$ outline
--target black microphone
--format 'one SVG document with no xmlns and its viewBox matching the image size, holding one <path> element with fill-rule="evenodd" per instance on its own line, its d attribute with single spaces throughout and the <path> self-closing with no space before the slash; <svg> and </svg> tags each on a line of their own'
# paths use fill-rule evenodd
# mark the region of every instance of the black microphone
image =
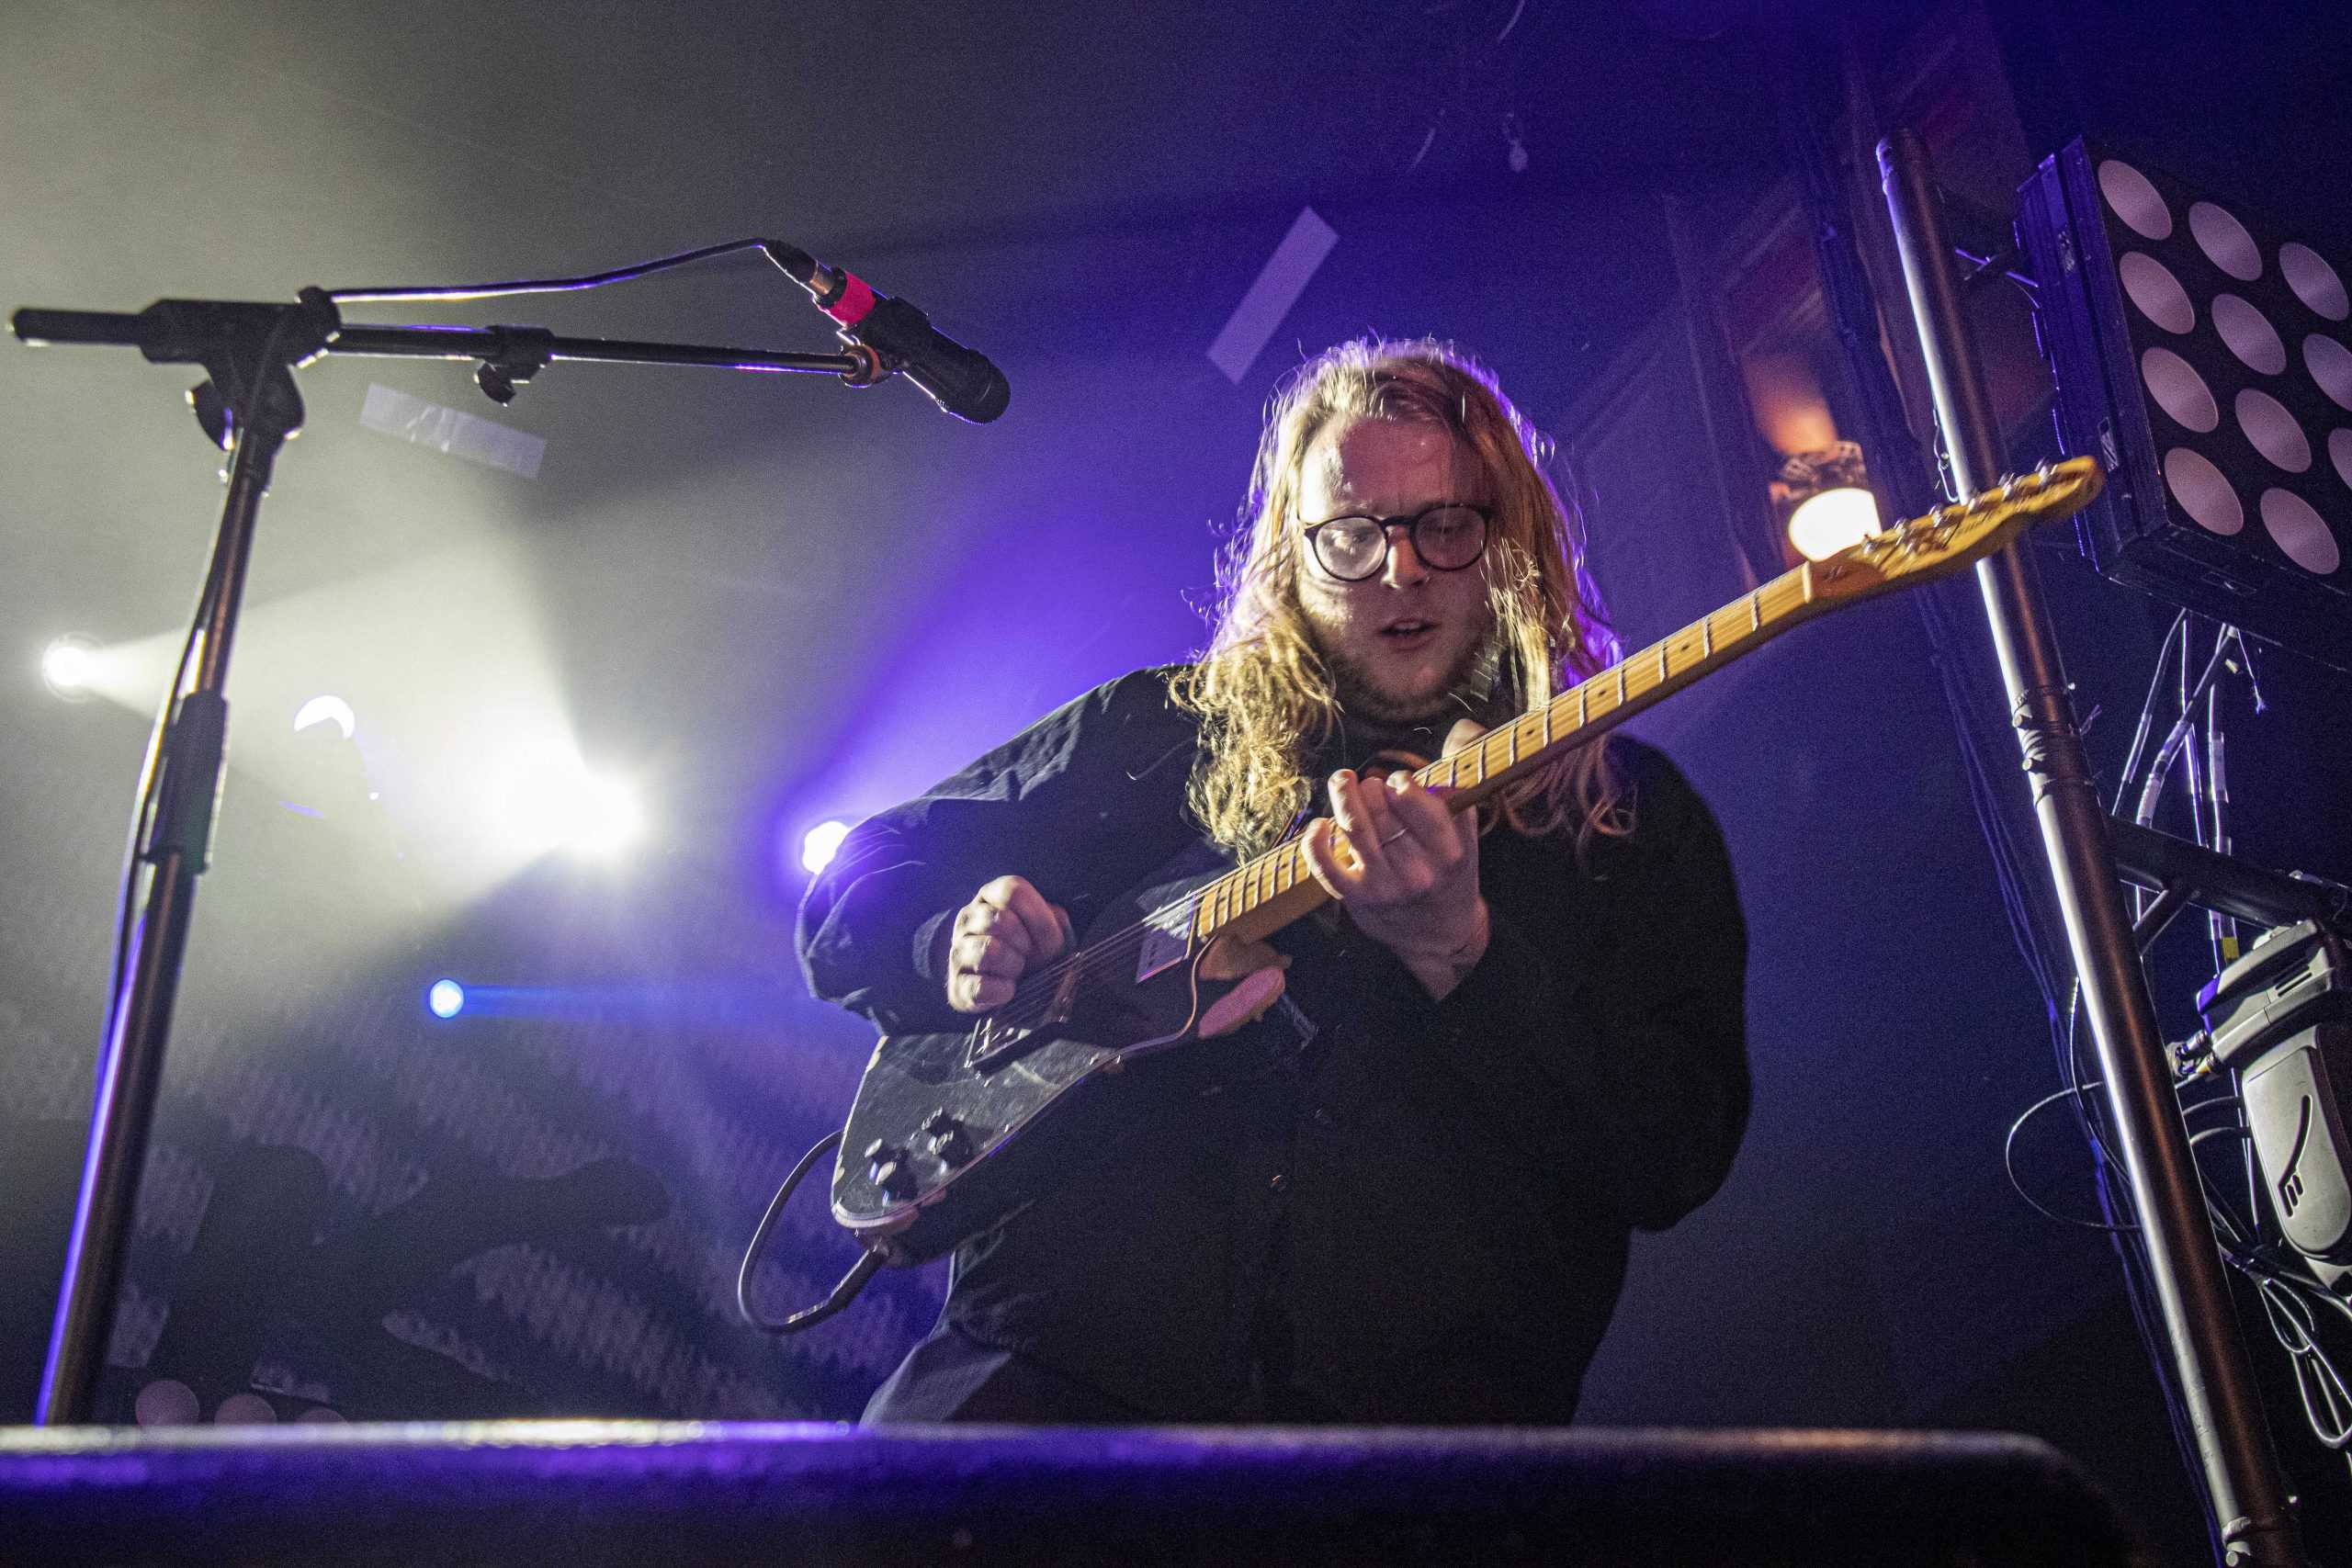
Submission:
<svg viewBox="0 0 2352 1568">
<path fill-rule="evenodd" d="M 848 271 L 817 262 L 799 252 L 790 259 L 809 261 L 806 271 L 775 256 L 778 265 L 809 291 L 816 304 L 839 323 L 839 336 L 873 350 L 889 369 L 904 374 L 947 412 L 971 423 L 987 423 L 1001 415 L 1010 401 L 1010 387 L 1001 372 L 986 356 L 961 344 L 933 328 L 925 313 L 907 301 L 880 294 Z M 770 245 L 771 255 L 788 247 Z"/>
</svg>

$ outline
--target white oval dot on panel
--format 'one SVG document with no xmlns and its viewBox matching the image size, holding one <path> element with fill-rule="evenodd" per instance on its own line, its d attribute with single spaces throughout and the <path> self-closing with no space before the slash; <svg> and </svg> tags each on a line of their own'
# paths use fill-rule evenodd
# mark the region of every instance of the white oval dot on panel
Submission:
<svg viewBox="0 0 2352 1568">
<path fill-rule="evenodd" d="M 2283 372 L 2287 364 L 2286 351 L 2278 334 L 2258 309 L 2233 293 L 2223 293 L 2214 298 L 2210 310 L 2215 328 L 2238 359 L 2259 373 L 2274 375 Z"/>
<path fill-rule="evenodd" d="M 2151 240 L 2165 240 L 2173 231 L 2173 219 L 2161 195 L 2139 170 L 2118 160 L 2109 159 L 2098 164 L 2098 177 L 2101 191 L 2119 219 L 2135 231 Z"/>
<path fill-rule="evenodd" d="M 2266 490 L 2258 505 L 2265 527 L 2278 546 L 2296 564 L 2320 576 L 2333 573 L 2342 562 L 2341 550 L 2331 530 L 2319 513 L 2301 498 L 2282 489 Z"/>
<path fill-rule="evenodd" d="M 228 1395 L 216 1410 L 213 1418 L 215 1425 L 273 1425 L 277 1419 L 275 1409 L 266 1399 L 250 1393 L 241 1393 Z"/>
<path fill-rule="evenodd" d="M 2338 476 L 2347 487 L 2352 487 L 2352 429 L 2338 428 L 2331 432 L 2327 444 L 2331 461 Z"/>
<path fill-rule="evenodd" d="M 134 1401 L 134 1418 L 139 1427 L 185 1426 L 197 1424 L 201 1416 L 198 1395 L 187 1385 L 174 1379 L 149 1382 L 141 1388 Z"/>
<path fill-rule="evenodd" d="M 2182 508 L 2199 525 L 2215 534 L 2225 536 L 2237 535 L 2245 525 L 2245 513 L 2239 497 L 2217 467 L 2203 456 L 2188 447 L 2176 447 L 2165 454 L 2161 466 L 2166 483 Z"/>
<path fill-rule="evenodd" d="M 2142 376 L 2153 398 L 2165 412 L 2184 427 L 2200 433 L 2210 433 L 2219 426 L 2219 408 L 2200 375 L 2184 359 L 2167 349 L 2154 346 L 2143 353 L 2141 362 Z"/>
<path fill-rule="evenodd" d="M 2352 312 L 2352 301 L 2348 301 L 2345 283 L 2335 267 L 2319 254 L 2298 243 L 2290 242 L 2282 246 L 2279 255 L 2280 270 L 2294 293 L 2308 308 L 2327 320 L 2343 322 Z"/>
<path fill-rule="evenodd" d="M 2200 249 L 2222 270 L 2244 281 L 2258 277 L 2263 270 L 2261 253 L 2250 234 L 2234 216 L 2213 203 L 2201 201 L 2192 204 L 2188 215 L 2189 229 Z"/>
<path fill-rule="evenodd" d="M 2272 464 L 2290 472 L 2302 473 L 2310 468 L 2312 456 L 2308 439 L 2291 413 L 2275 399 L 2257 389 L 2245 389 L 2236 395 L 2233 412 L 2252 445 Z"/>
<path fill-rule="evenodd" d="M 2313 380 L 2333 401 L 2348 410 L 2352 410 L 2352 351 L 2332 337 L 2315 333 L 2307 336 L 2301 346 L 2305 365 Z"/>
<path fill-rule="evenodd" d="M 2188 294 L 2173 273 L 2154 258 L 2137 251 L 2122 255 L 2118 265 L 2123 288 L 2134 305 L 2154 323 L 2174 333 L 2185 333 L 2194 329 L 2196 313 Z"/>
</svg>

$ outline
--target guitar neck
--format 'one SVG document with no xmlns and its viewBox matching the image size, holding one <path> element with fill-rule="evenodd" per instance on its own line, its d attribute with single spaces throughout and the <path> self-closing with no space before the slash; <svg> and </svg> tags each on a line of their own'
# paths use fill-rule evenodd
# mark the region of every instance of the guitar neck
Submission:
<svg viewBox="0 0 2352 1568">
<path fill-rule="evenodd" d="M 1427 787 L 1443 789 L 1449 810 L 1467 810 L 1514 782 L 1609 730 L 1775 637 L 1851 596 L 1824 597 L 1817 590 L 1817 573 L 1837 570 L 1834 563 L 1806 562 L 1487 734 L 1467 747 L 1416 771 L 1414 780 Z M 1258 940 L 1311 911 L 1329 897 L 1309 872 L 1299 842 L 1292 839 L 1194 892 L 1189 929 L 1197 943 L 1228 933 L 1239 940 Z"/>
</svg>

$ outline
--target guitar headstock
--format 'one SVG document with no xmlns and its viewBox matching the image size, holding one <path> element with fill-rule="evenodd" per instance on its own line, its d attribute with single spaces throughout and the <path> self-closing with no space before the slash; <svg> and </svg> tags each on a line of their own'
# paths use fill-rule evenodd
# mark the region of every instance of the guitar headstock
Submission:
<svg viewBox="0 0 2352 1568">
<path fill-rule="evenodd" d="M 1907 580 L 1943 576 L 1998 549 L 2032 524 L 2074 514 L 2096 498 L 2103 485 L 2103 471 L 2092 457 L 2075 457 L 2004 481 L 1962 503 L 1941 508 L 1876 534 L 1811 566 L 1815 597 L 1829 598 L 1856 595 L 1892 587 Z"/>
</svg>

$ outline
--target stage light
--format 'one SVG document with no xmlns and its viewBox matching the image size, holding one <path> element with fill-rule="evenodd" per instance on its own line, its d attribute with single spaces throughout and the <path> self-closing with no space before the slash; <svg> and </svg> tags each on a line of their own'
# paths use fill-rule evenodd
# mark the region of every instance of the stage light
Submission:
<svg viewBox="0 0 2352 1568">
<path fill-rule="evenodd" d="M 1882 524 L 1875 499 L 1867 489 L 1841 487 L 1819 492 L 1802 502 L 1792 515 L 1787 528 L 1792 544 L 1809 559 L 1822 560 L 1881 531 Z"/>
<path fill-rule="evenodd" d="M 1791 546 L 1808 559 L 1821 560 L 1880 531 L 1883 525 L 1874 497 L 1869 488 L 1860 446 L 1851 441 L 1836 441 L 1826 448 L 1792 455 L 1782 462 L 1772 485 L 1772 498 L 1786 518 L 1784 525 Z"/>
<path fill-rule="evenodd" d="M 96 650 L 87 639 L 71 635 L 54 639 L 42 653 L 40 667 L 42 680 L 51 694 L 65 701 L 85 702 L 93 694 L 91 682 L 96 672 Z"/>
<path fill-rule="evenodd" d="M 604 859 L 613 856 L 642 836 L 646 818 L 635 791 L 626 781 L 588 772 L 571 745 L 552 735 L 512 757 L 489 792 L 492 811 L 491 825 L 509 852 L 525 859 L 557 849 Z"/>
<path fill-rule="evenodd" d="M 576 780 L 557 804 L 556 820 L 560 842 L 574 852 L 608 859 L 636 841 L 642 832 L 645 819 L 635 793 L 625 782 L 591 776 Z"/>
<path fill-rule="evenodd" d="M 350 705 L 339 696 L 322 694 L 308 699 L 296 713 L 293 723 L 294 732 L 300 733 L 321 723 L 332 723 L 339 728 L 344 739 L 349 740 L 356 735 L 356 716 Z"/>
<path fill-rule="evenodd" d="M 800 859 L 802 865 L 812 875 L 820 872 L 831 863 L 850 830 L 850 824 L 838 819 L 828 819 L 808 829 L 801 840 Z"/>
<path fill-rule="evenodd" d="M 2103 496 L 2075 521 L 2077 546 L 2101 574 L 2335 665 L 2352 670 L 2352 346 L 2344 266 L 2294 235 L 2317 214 L 2285 220 L 2077 141 L 2049 160 L 2021 192 L 2021 235 L 2036 276 L 2040 335 L 2053 367 L 2062 444 L 2067 452 L 2099 455 L 2109 473 Z"/>
<path fill-rule="evenodd" d="M 455 980 L 445 978 L 435 981 L 428 989 L 426 998 L 428 1010 L 437 1018 L 447 1020 L 457 1016 L 464 1008 L 466 998 L 464 987 Z"/>
</svg>

